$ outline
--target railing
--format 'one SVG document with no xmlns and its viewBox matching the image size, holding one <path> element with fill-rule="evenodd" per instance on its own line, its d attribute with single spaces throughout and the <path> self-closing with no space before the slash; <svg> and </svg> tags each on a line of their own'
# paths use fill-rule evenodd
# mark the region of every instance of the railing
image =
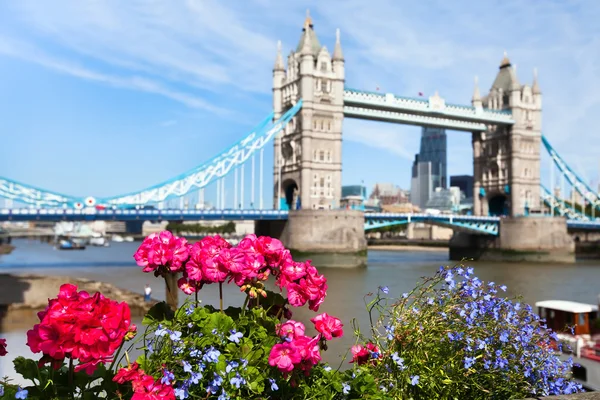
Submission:
<svg viewBox="0 0 600 400">
<path fill-rule="evenodd" d="M 344 89 L 344 101 L 345 105 L 361 107 L 371 106 L 367 108 L 378 107 L 408 111 L 423 114 L 436 114 L 454 118 L 476 122 L 513 125 L 514 121 L 512 117 L 512 113 L 508 110 L 493 110 L 485 108 L 477 108 L 472 106 L 452 104 L 446 104 L 444 100 L 438 96 L 433 97 L 428 100 L 416 98 L 397 96 L 390 93 L 385 94 L 381 93 L 364 91 L 348 88 Z"/>
</svg>

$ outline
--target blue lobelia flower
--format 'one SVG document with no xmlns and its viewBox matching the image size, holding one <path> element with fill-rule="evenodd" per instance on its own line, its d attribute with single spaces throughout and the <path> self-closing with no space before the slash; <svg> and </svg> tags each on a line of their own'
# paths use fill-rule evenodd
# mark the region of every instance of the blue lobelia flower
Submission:
<svg viewBox="0 0 600 400">
<path fill-rule="evenodd" d="M 342 383 L 343 390 L 343 394 L 347 395 L 348 394 L 350 393 L 351 388 L 349 384 L 344 382 L 345 383 Z"/>
<path fill-rule="evenodd" d="M 210 383 L 208 389 L 207 387 L 207 392 L 213 393 L 213 394 L 217 393 L 219 388 L 222 384 L 223 380 L 221 376 L 216 373 L 214 373 L 214 378 Z"/>
<path fill-rule="evenodd" d="M 181 340 L 182 332 L 178 331 L 171 331 L 170 330 L 169 335 L 172 341 L 179 341 Z"/>
<path fill-rule="evenodd" d="M 465 357 L 464 360 L 464 367 L 465 369 L 469 369 L 475 362 L 475 358 L 473 357 Z"/>
<path fill-rule="evenodd" d="M 188 398 L 189 394 L 186 388 L 184 387 L 180 387 L 182 388 L 175 388 L 174 391 L 176 398 L 180 399 L 181 400 Z"/>
<path fill-rule="evenodd" d="M 406 368 L 404 364 L 403 363 L 404 359 L 400 357 L 399 356 L 397 352 L 396 352 L 391 355 L 392 360 L 397 364 L 400 370 L 404 370 Z"/>
<path fill-rule="evenodd" d="M 230 399 L 230 397 L 224 390 L 224 388 L 218 398 L 218 400 L 226 400 Z"/>
<path fill-rule="evenodd" d="M 183 363 L 183 368 L 184 372 L 192 373 L 192 368 L 191 364 L 184 360 L 182 363 Z"/>
<path fill-rule="evenodd" d="M 273 391 L 277 391 L 279 389 L 274 379 L 270 378 L 269 377 L 269 381 L 271 385 L 270 389 Z"/>
<path fill-rule="evenodd" d="M 385 294 L 389 294 L 389 288 L 386 286 L 381 286 L 380 285 L 379 290 Z"/>
<path fill-rule="evenodd" d="M 171 383 L 174 379 L 174 374 L 166 369 L 164 369 L 163 372 L 163 376 L 161 379 L 161 383 L 165 385 L 170 385 Z"/>
<path fill-rule="evenodd" d="M 327 365 L 328 366 L 324 366 L 323 368 L 325 371 L 329 372 L 333 369 L 331 367 Z"/>
<path fill-rule="evenodd" d="M 20 387 L 19 387 L 15 395 L 15 399 L 19 399 L 22 400 L 27 399 L 28 395 L 28 390 L 24 389 L 23 389 Z"/>
<path fill-rule="evenodd" d="M 410 377 L 411 381 L 411 385 L 413 385 L 414 386 L 419 384 L 420 375 L 419 377 L 419 375 L 415 375 Z"/>
<path fill-rule="evenodd" d="M 237 344 L 239 344 L 240 340 L 243 336 L 243 333 L 239 332 L 235 332 L 237 331 L 234 329 L 230 331 L 231 335 L 228 337 L 228 341 L 229 340 L 236 343 Z"/>
<path fill-rule="evenodd" d="M 203 376 L 201 372 L 192 372 L 189 381 L 192 384 L 197 385 L 202 378 Z"/>
<path fill-rule="evenodd" d="M 0 396 L 3 396 L 4 394 L 4 387 L 1 383 L 0 385 Z"/>
<path fill-rule="evenodd" d="M 167 329 L 163 328 L 163 327 L 160 323 L 159 325 L 155 332 L 154 331 L 155 336 L 164 336 L 168 334 Z"/>
<path fill-rule="evenodd" d="M 230 372 L 239 366 L 239 363 L 235 361 L 227 361 L 226 369 L 226 373 L 228 373 Z"/>
<path fill-rule="evenodd" d="M 236 373 L 236 374 L 234 377 L 230 379 L 230 384 L 234 386 L 239 389 L 241 385 L 242 385 L 246 384 L 246 380 L 238 373 Z"/>
<path fill-rule="evenodd" d="M 211 346 L 208 349 L 204 355 L 203 358 L 204 361 L 209 362 L 215 363 L 218 362 L 218 359 L 221 354 L 220 351 Z"/>
</svg>

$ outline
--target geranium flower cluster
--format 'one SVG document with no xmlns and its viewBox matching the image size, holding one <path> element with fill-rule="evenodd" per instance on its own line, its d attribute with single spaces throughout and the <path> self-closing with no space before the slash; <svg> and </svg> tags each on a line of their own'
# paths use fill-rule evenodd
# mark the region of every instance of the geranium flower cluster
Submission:
<svg viewBox="0 0 600 400">
<path fill-rule="evenodd" d="M 133 391 L 134 393 L 130 400 L 175 400 L 175 392 L 172 386 L 168 383 L 163 383 L 162 381 L 156 380 L 151 376 L 146 374 L 139 366 L 137 362 L 135 362 L 124 368 L 120 369 L 114 377 L 112 381 L 122 384 L 127 382 L 131 382 Z"/>
<path fill-rule="evenodd" d="M 258 294 L 267 296 L 260 283 L 267 280 L 270 274 L 275 276 L 278 287 L 287 290 L 289 304 L 297 308 L 308 303 L 311 310 L 317 311 L 324 300 L 327 288 L 326 278 L 318 273 L 317 269 L 308 262 L 294 262 L 290 253 L 279 240 L 264 236 L 248 235 L 235 247 L 218 235 L 206 237 L 190 246 L 185 239 L 174 236 L 169 232 L 165 231 L 147 237 L 133 256 L 144 272 L 154 272 L 157 276 L 169 273 L 183 273 L 183 277 L 178 282 L 179 288 L 187 294 L 191 294 L 201 289 L 204 284 L 229 282 L 233 282 L 253 298 Z"/>
<path fill-rule="evenodd" d="M 188 259 L 189 253 L 189 247 L 186 239 L 175 236 L 170 231 L 163 231 L 159 233 L 154 233 L 146 237 L 143 242 L 134 255 L 134 258 L 139 266 L 143 267 L 143 272 L 154 272 L 155 276 L 164 276 L 166 273 L 182 271 L 184 262 Z"/>
<path fill-rule="evenodd" d="M 0 356 L 4 356 L 8 353 L 6 349 L 7 345 L 6 343 L 6 339 L 0 339 Z"/>
<path fill-rule="evenodd" d="M 371 359 L 376 360 L 380 358 L 381 354 L 379 347 L 374 344 L 370 342 L 365 347 L 360 344 L 355 345 L 351 347 L 351 352 L 353 357 L 350 363 L 357 363 L 357 365 L 361 365 L 367 363 Z"/>
<path fill-rule="evenodd" d="M 330 340 L 334 337 L 343 337 L 343 325 L 340 320 L 325 313 L 324 313 L 312 319 L 311 320 L 319 334 L 314 337 L 305 336 L 305 326 L 300 322 L 290 320 L 278 326 L 277 331 L 278 335 L 282 338 L 283 342 L 273 346 L 269 356 L 269 365 L 276 367 L 285 375 L 287 375 L 296 369 L 303 371 L 308 376 L 310 371 L 321 359 L 320 349 L 322 343 L 326 340 Z"/>
<path fill-rule="evenodd" d="M 135 329 L 135 325 L 131 325 L 129 306 L 124 302 L 120 303 L 111 300 L 98 293 L 92 296 L 84 291 L 78 292 L 77 286 L 70 284 L 63 284 L 56 299 L 50 299 L 47 308 L 38 314 L 40 322 L 27 332 L 27 344 L 34 353 L 42 352 L 43 356 L 39 363 L 52 362 L 53 367 L 61 367 L 66 356 L 80 363 L 75 367 L 76 371 L 84 370 L 90 375 L 99 363 L 111 362 L 114 353 L 119 347 L 128 333 Z"/>
</svg>

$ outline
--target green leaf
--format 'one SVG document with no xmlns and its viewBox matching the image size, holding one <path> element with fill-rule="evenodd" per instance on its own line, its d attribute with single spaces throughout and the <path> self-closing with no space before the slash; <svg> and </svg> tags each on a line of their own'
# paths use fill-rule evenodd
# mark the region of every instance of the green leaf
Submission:
<svg viewBox="0 0 600 400">
<path fill-rule="evenodd" d="M 228 316 L 223 313 L 218 312 L 211 315 L 210 320 L 211 325 L 211 329 L 216 328 L 218 332 L 224 333 L 228 333 L 232 329 L 234 325 L 234 321 Z"/>
<path fill-rule="evenodd" d="M 26 359 L 21 356 L 16 358 L 15 358 L 13 362 L 14 366 L 16 372 L 23 376 L 24 378 L 29 380 L 33 380 L 38 378 L 38 367 L 36 362 L 30 359 Z"/>
<path fill-rule="evenodd" d="M 150 325 L 154 322 L 171 321 L 175 314 L 167 304 L 166 302 L 161 302 L 156 304 L 152 307 L 150 309 L 144 317 L 142 323 L 145 325 Z"/>
</svg>

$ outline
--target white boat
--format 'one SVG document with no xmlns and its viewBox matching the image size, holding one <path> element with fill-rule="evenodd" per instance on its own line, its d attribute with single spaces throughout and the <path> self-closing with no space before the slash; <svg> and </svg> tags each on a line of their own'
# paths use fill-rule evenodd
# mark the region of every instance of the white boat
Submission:
<svg viewBox="0 0 600 400">
<path fill-rule="evenodd" d="M 112 237 L 112 241 L 119 243 L 124 242 L 124 238 L 122 236 L 118 235 L 113 235 Z"/>
<path fill-rule="evenodd" d="M 579 364 L 579 367 L 573 367 L 573 378 L 584 386 L 587 390 L 600 391 L 600 322 L 597 305 L 560 300 L 537 301 L 535 305 L 538 309 L 539 316 L 546 320 L 546 325 L 556 333 L 560 342 L 568 345 L 570 351 L 563 350 L 562 360 L 572 357 L 575 364 Z M 573 332 L 568 327 L 574 327 Z"/>
<path fill-rule="evenodd" d="M 109 246 L 109 242 L 108 241 L 105 237 L 101 236 L 99 237 L 93 237 L 89 239 L 89 244 L 93 246 L 96 246 L 105 247 Z"/>
<path fill-rule="evenodd" d="M 124 239 L 125 242 L 133 242 L 134 240 L 135 239 L 131 236 L 126 236 Z"/>
</svg>

